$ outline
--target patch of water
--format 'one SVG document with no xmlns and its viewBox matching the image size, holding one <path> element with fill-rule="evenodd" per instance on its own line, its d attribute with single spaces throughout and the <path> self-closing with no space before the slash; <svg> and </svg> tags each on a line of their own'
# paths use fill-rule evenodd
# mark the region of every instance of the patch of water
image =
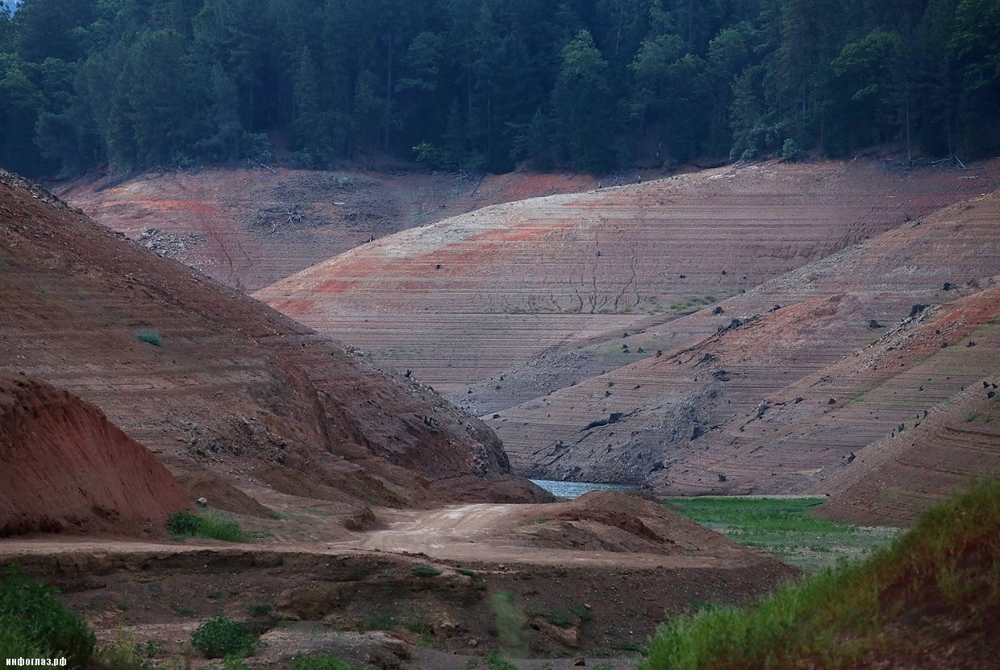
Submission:
<svg viewBox="0 0 1000 670">
<path fill-rule="evenodd" d="M 598 490 L 606 490 L 623 492 L 637 489 L 634 485 L 627 485 L 600 483 L 542 480 L 530 480 L 535 484 L 551 493 L 555 496 L 561 498 L 576 498 L 588 492 Z"/>
</svg>

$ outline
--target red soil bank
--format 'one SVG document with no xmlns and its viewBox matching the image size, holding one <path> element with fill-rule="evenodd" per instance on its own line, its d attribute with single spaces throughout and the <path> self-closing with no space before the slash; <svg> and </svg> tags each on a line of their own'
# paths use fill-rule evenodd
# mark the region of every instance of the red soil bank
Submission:
<svg viewBox="0 0 1000 670">
<path fill-rule="evenodd" d="M 142 531 L 162 532 L 164 523 L 170 514 L 189 505 L 187 497 L 169 472 L 148 449 L 126 435 L 106 418 L 101 411 L 68 392 L 23 376 L 0 375 L 0 536 L 31 532 L 109 532 L 133 534 Z"/>
</svg>

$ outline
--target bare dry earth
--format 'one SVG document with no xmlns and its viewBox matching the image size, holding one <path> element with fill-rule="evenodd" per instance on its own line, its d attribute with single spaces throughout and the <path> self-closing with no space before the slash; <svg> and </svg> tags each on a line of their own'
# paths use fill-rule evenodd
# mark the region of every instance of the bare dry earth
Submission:
<svg viewBox="0 0 1000 670">
<path fill-rule="evenodd" d="M 108 232 L 29 182 L 0 172 L 0 350 L 10 392 L 2 397 L 0 471 L 19 476 L 15 487 L 77 488 L 79 496 L 2 496 L 5 532 L 60 529 L 86 535 L 2 540 L 0 563 L 18 562 L 31 573 L 62 588 L 67 601 L 85 611 L 102 640 L 111 642 L 121 629 L 160 644 L 164 656 L 179 655 L 196 624 L 222 613 L 254 626 L 268 645 L 258 664 L 286 664 L 295 653 L 327 651 L 388 669 L 405 660 L 419 667 L 454 667 L 414 647 L 427 634 L 439 651 L 478 651 L 499 645 L 492 595 L 510 593 L 520 652 L 546 655 L 589 652 L 607 655 L 637 649 L 665 616 L 706 602 L 729 603 L 753 601 L 796 572 L 771 557 L 735 544 L 644 499 L 599 493 L 569 504 L 438 507 L 451 500 L 515 502 L 547 498 L 512 475 L 498 441 L 485 426 L 410 379 L 383 374 L 289 319 Z M 137 437 L 175 472 L 188 497 L 204 497 L 217 515 L 225 511 L 261 541 L 255 545 L 183 544 L 119 539 L 137 532 L 162 533 L 162 517 L 185 502 L 170 474 L 154 462 Z M 142 497 L 159 472 L 158 507 Z M 391 635 L 359 635 L 363 630 L 391 626 Z M 33 377 L 73 390 L 82 401 Z M 292 628 L 275 628 L 280 621 L 298 621 Z"/>
<path fill-rule="evenodd" d="M 330 172 L 257 168 L 249 169 L 212 168 L 188 172 L 151 173 L 126 180 L 95 176 L 55 186 L 54 192 L 104 225 L 140 242 L 155 253 L 182 261 L 222 283 L 241 290 L 254 291 L 340 253 L 396 232 L 489 205 L 543 195 L 584 190 L 594 187 L 596 180 L 584 175 L 528 175 L 519 173 L 472 177 L 455 174 L 406 171 L 388 173 L 353 170 Z"/>
<path fill-rule="evenodd" d="M 502 439 L 517 472 L 540 478 L 645 483 L 661 494 L 831 492 L 822 482 L 867 444 L 913 424 L 964 387 L 996 373 L 995 298 L 988 290 L 1000 275 L 994 198 L 999 166 L 991 162 L 968 172 L 932 169 L 893 173 L 876 163 L 734 168 L 577 196 L 563 196 L 497 207 L 391 237 L 305 271 L 256 295 L 345 341 L 363 342 L 379 361 L 409 367 L 449 391 L 457 402 L 480 411 Z M 950 464 L 956 483 L 971 468 L 959 449 Z M 687 315 L 649 314 L 646 305 L 673 305 Z M 487 373 L 494 375 L 474 385 L 458 385 Z M 529 393 L 537 397 L 508 408 Z"/>
<path fill-rule="evenodd" d="M 97 225 L 42 190 L 8 173 L 0 173 L 0 371 L 23 373 L 72 392 L 97 407 L 126 434 L 149 447 L 171 469 L 216 475 L 232 482 L 260 482 L 295 495 L 307 487 L 345 504 L 429 505 L 444 500 L 533 500 L 537 492 L 509 478 L 507 459 L 498 440 L 480 421 L 460 412 L 431 391 L 405 378 L 383 374 L 297 323 L 236 292 L 217 285 L 176 262 L 163 259 Z M 140 341 L 141 333 L 155 334 L 159 344 Z"/>
<path fill-rule="evenodd" d="M 483 414 L 500 409 L 489 397 L 478 398 L 473 383 L 489 379 L 487 390 L 505 386 L 499 376 L 545 352 L 569 352 L 610 335 L 657 327 L 658 337 L 623 351 L 620 340 L 607 345 L 577 380 L 632 362 L 642 353 L 673 348 L 714 331 L 719 319 L 708 322 L 677 320 L 678 314 L 712 304 L 905 222 L 980 191 L 981 183 L 928 170 L 902 174 L 885 168 L 883 162 L 772 164 L 725 168 L 623 187 L 496 206 L 382 239 L 310 268 L 256 293 L 257 298 L 347 344 L 361 347 L 379 362 L 400 369 L 412 369 L 416 376 L 460 402 L 463 395 L 473 397 L 467 406 Z M 553 365 L 539 364 L 554 374 L 539 373 L 511 402 L 520 402 L 572 383 Z"/>
<path fill-rule="evenodd" d="M 715 317 L 707 310 L 687 318 L 715 325 L 721 332 L 501 413 L 493 422 L 518 471 L 556 478 L 588 478 L 610 473 L 626 481 L 642 479 L 658 491 L 676 493 L 829 493 L 838 490 L 824 480 L 841 468 L 853 468 L 851 453 L 876 440 L 896 440 L 969 386 L 996 382 L 1000 367 L 998 279 L 1000 260 L 995 234 L 1000 207 L 994 193 L 913 222 L 721 304 L 725 314 Z M 926 460 L 895 484 L 897 497 L 910 490 L 916 498 L 895 503 L 911 509 L 921 506 L 931 491 L 938 497 L 961 488 L 967 475 L 999 473 L 996 449 L 987 439 L 966 441 L 959 439 L 939 441 L 938 460 Z M 615 412 L 621 420 L 586 429 L 594 419 L 610 419 Z M 929 305 L 911 316 L 914 305 Z"/>
<path fill-rule="evenodd" d="M 156 640 L 165 655 L 180 654 L 196 622 L 221 613 L 254 626 L 268 645 L 254 664 L 284 663 L 303 651 L 338 653 L 353 661 L 395 668 L 402 658 L 415 667 L 453 667 L 441 658 L 428 658 L 414 647 L 420 640 L 440 651 L 476 653 L 499 646 L 494 595 L 508 593 L 520 642 L 507 652 L 540 655 L 590 654 L 615 655 L 638 648 L 664 617 L 706 603 L 750 602 L 796 572 L 760 551 L 742 547 L 647 500 L 616 494 L 592 494 L 574 502 L 543 505 L 451 506 L 431 511 L 375 510 L 384 529 L 358 533 L 337 542 L 275 542 L 255 547 L 41 538 L 0 542 L 0 561 L 15 561 L 62 587 L 68 601 L 86 613 L 102 639 L 112 639 L 121 623 L 141 640 Z M 375 639 L 358 635 L 374 626 L 390 629 Z"/>
</svg>

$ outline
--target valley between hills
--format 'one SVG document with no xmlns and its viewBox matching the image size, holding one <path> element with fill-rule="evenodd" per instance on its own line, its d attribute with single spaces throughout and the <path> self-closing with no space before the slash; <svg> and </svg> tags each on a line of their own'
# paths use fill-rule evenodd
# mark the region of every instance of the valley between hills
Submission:
<svg viewBox="0 0 1000 670">
<path fill-rule="evenodd" d="M 639 178 L 615 187 L 578 175 L 327 172 L 262 168 L 153 173 L 124 181 L 98 176 L 45 188 L 0 172 L 0 558 L 56 585 L 106 643 L 124 626 L 167 659 L 191 654 L 185 640 L 209 616 L 227 615 L 253 628 L 265 645 L 252 667 L 285 667 L 296 650 L 320 651 L 378 667 L 461 668 L 497 648 L 568 668 L 578 655 L 625 667 L 661 622 L 703 604 L 749 604 L 800 573 L 797 568 L 690 521 L 654 500 L 667 496 L 821 496 L 820 516 L 857 525 L 905 527 L 930 504 L 963 488 L 970 477 L 1000 474 L 1000 246 L 1000 162 L 908 167 L 889 157 L 850 161 L 769 162 Z M 164 526 L 180 508 L 237 522 L 249 535 L 238 543 L 169 537 Z M 597 493 L 559 502 L 527 478 L 632 484 L 644 494 Z M 506 597 L 521 611 L 517 645 L 507 644 L 497 607 Z"/>
</svg>

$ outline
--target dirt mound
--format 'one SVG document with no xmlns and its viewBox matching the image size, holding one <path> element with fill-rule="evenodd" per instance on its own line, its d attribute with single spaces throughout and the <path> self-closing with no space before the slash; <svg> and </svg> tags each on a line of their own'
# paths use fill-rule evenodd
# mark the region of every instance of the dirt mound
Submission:
<svg viewBox="0 0 1000 670">
<path fill-rule="evenodd" d="M 188 472 L 177 475 L 176 480 L 191 500 L 204 499 L 210 507 L 227 511 L 238 514 L 252 516 L 264 519 L 272 518 L 272 512 L 253 498 L 218 476 L 209 472 Z"/>
<path fill-rule="evenodd" d="M 127 436 L 107 419 L 101 411 L 69 393 L 28 377 L 0 374 L 0 536 L 36 532 L 112 532 L 118 534 L 163 533 L 164 524 L 171 513 L 189 506 L 189 500 L 166 468 L 142 445 Z"/>
<path fill-rule="evenodd" d="M 571 501 L 531 507 L 531 512 L 522 514 L 515 533 L 528 546 L 621 552 L 638 552 L 672 555 L 725 557 L 733 559 L 774 560 L 762 553 L 733 542 L 724 536 L 670 510 L 656 502 L 638 496 L 595 490 Z"/>
<path fill-rule="evenodd" d="M 0 285 L 0 370 L 23 372 L 69 390 L 98 407 L 127 434 L 146 445 L 174 470 L 206 470 L 234 481 L 245 480 L 256 466 L 273 465 L 300 471 L 319 484 L 338 487 L 345 470 L 360 466 L 401 501 L 422 500 L 428 496 L 414 470 L 430 483 L 466 475 L 475 479 L 509 474 L 509 464 L 499 441 L 480 421 L 461 412 L 414 380 L 382 373 L 360 354 L 349 354 L 307 328 L 234 291 L 219 286 L 174 261 L 158 257 L 99 226 L 36 187 L 23 188 L 21 179 L 0 171 L 0 266 L 5 280 Z M 383 488 L 361 484 L 345 492 L 357 502 L 384 503 Z"/>
</svg>

